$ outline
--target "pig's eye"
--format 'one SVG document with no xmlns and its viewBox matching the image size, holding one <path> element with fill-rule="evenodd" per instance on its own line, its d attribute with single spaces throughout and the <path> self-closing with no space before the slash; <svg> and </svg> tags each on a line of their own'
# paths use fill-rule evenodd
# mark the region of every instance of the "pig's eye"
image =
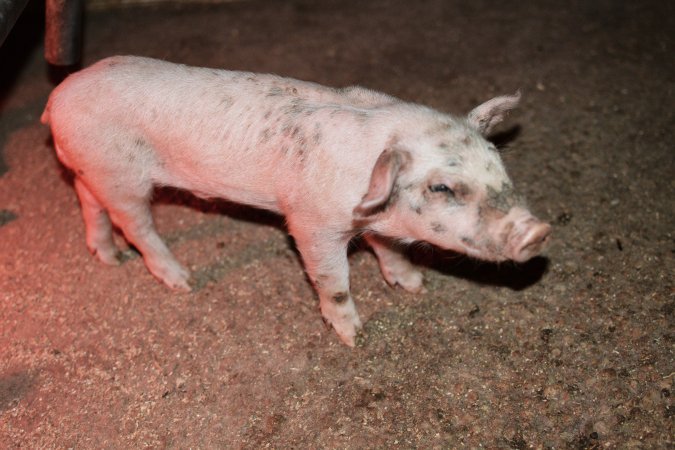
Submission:
<svg viewBox="0 0 675 450">
<path fill-rule="evenodd" d="M 437 184 L 429 186 L 429 190 L 434 193 L 440 192 L 447 193 L 454 196 L 454 192 L 447 185 L 443 184 Z"/>
</svg>

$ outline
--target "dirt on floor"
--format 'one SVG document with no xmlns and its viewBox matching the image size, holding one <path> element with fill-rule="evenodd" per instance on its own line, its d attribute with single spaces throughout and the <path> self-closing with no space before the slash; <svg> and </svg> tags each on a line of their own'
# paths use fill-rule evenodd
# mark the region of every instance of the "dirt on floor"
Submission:
<svg viewBox="0 0 675 450">
<path fill-rule="evenodd" d="M 0 52 L 0 448 L 580 448 L 673 448 L 675 201 L 674 113 L 675 95 L 675 3 L 658 1 L 507 2 L 426 0 L 238 1 L 219 5 L 162 4 L 90 11 L 86 17 L 84 65 L 113 54 L 137 54 L 202 66 L 275 73 L 333 86 L 362 85 L 457 115 L 496 95 L 523 90 L 523 104 L 495 134 L 509 173 L 535 212 L 554 225 L 553 240 L 545 255 L 522 265 L 481 263 L 455 254 L 414 246 L 409 257 L 424 267 L 428 293 L 416 295 L 385 285 L 373 254 L 359 244 L 350 255 L 352 292 L 365 324 L 354 349 L 344 346 L 321 321 L 317 299 L 280 217 L 238 206 L 198 201 L 181 193 L 162 192 L 153 209 L 158 227 L 178 259 L 193 271 L 196 291 L 177 294 L 154 280 L 134 252 L 119 268 L 101 265 L 87 252 L 79 207 L 70 176 L 57 162 L 47 128 L 38 119 L 53 84 L 42 55 L 39 6 L 30 6 Z"/>
</svg>

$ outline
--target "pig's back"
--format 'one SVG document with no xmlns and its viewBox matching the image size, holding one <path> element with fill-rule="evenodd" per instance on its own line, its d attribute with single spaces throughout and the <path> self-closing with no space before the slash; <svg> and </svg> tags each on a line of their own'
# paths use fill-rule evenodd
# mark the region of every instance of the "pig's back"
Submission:
<svg viewBox="0 0 675 450">
<path fill-rule="evenodd" d="M 367 186 L 369 173 L 381 146 L 363 145 L 350 129 L 362 129 L 368 117 L 377 115 L 379 106 L 396 100 L 387 96 L 360 88 L 334 89 L 311 83 L 269 75 L 191 67 L 141 57 L 119 56 L 105 59 L 69 77 L 51 95 L 47 115 L 57 141 L 59 133 L 81 142 L 98 138 L 97 146 L 73 146 L 63 151 L 81 154 L 65 156 L 81 159 L 91 158 L 91 152 L 99 152 L 98 157 L 115 158 L 115 154 L 142 142 L 141 150 L 151 150 L 148 172 L 155 183 L 180 187 L 206 196 L 219 197 L 276 210 L 279 197 L 303 191 L 320 176 L 322 185 L 338 188 L 344 181 L 331 179 L 331 173 L 348 175 L 354 184 Z M 359 191 L 350 197 L 359 198 L 363 193 Z M 363 154 L 371 149 L 376 155 Z"/>
</svg>

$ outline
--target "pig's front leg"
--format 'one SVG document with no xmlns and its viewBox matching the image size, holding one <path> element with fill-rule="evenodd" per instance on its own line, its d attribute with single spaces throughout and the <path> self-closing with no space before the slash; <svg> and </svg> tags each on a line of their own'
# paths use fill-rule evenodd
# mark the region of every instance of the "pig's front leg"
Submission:
<svg viewBox="0 0 675 450">
<path fill-rule="evenodd" d="M 333 327 L 342 341 L 349 346 L 354 347 L 356 333 L 362 325 L 350 292 L 349 281 L 349 268 L 347 256 L 347 249 L 348 239 L 342 236 L 307 229 L 305 225 L 295 230 L 289 222 L 290 231 L 303 258 L 306 270 L 319 295 L 321 313 L 325 321 Z"/>
<path fill-rule="evenodd" d="M 365 238 L 367 242 L 372 248 L 378 259 L 381 272 L 387 283 L 392 286 L 399 285 L 407 291 L 415 293 L 421 293 L 426 291 L 423 285 L 423 273 L 418 269 L 398 250 L 389 246 L 385 240 L 369 233 Z"/>
</svg>

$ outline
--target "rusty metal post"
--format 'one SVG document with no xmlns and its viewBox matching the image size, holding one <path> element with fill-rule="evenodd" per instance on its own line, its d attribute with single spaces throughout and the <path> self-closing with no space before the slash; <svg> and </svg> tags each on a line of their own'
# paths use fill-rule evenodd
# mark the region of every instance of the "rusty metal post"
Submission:
<svg viewBox="0 0 675 450">
<path fill-rule="evenodd" d="M 50 64 L 58 66 L 71 66 L 77 64 L 80 59 L 82 28 L 82 18 L 83 4 L 82 0 L 46 0 L 46 22 L 45 45 L 45 58 Z"/>
<path fill-rule="evenodd" d="M 0 46 L 2 44 L 14 25 L 24 8 L 28 2 L 28 0 L 0 0 Z"/>
</svg>

